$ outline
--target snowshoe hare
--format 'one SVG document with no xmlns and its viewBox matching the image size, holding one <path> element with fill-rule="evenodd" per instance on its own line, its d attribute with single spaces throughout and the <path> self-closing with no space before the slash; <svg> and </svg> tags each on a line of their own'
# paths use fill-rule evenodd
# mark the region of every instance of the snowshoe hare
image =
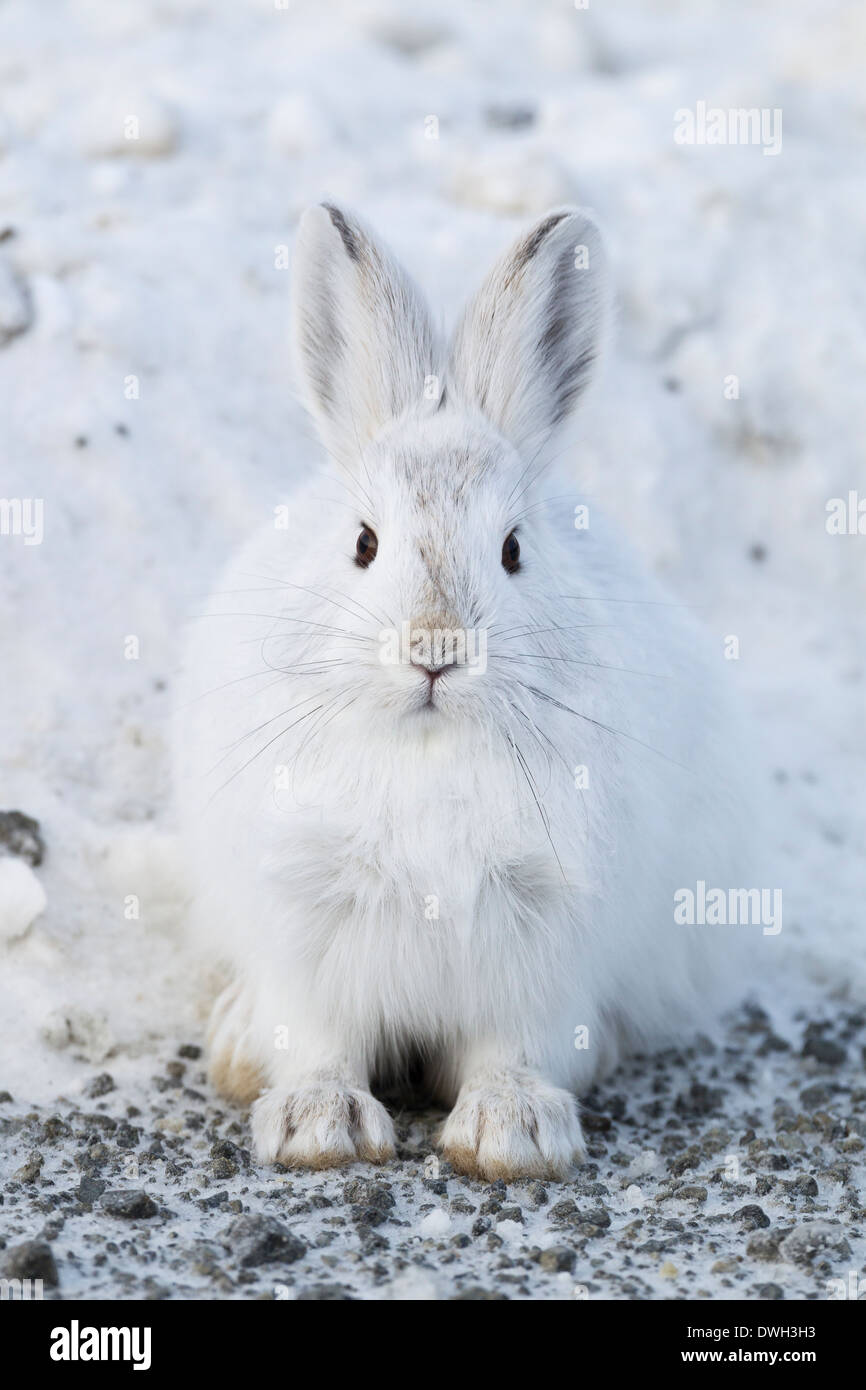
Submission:
<svg viewBox="0 0 866 1390">
<path fill-rule="evenodd" d="M 225 1094 L 251 1106 L 258 1159 L 315 1168 L 393 1156 L 395 1125 L 370 1088 L 418 1074 L 450 1110 L 438 1142 L 455 1169 L 485 1178 L 564 1177 L 583 1151 L 577 1095 L 625 1053 L 669 1037 L 714 990 L 732 934 L 675 922 L 674 893 L 699 881 L 733 883 L 743 826 L 721 649 L 712 653 L 680 604 L 669 601 L 593 508 L 580 526 L 568 485 L 580 472 L 579 451 L 557 484 L 549 472 L 564 447 L 560 427 L 581 399 L 598 356 L 606 298 L 603 248 L 595 225 L 578 210 L 556 210 L 530 228 L 495 266 L 443 346 L 418 290 L 380 241 L 350 212 L 322 204 L 303 215 L 293 258 L 293 335 L 300 374 L 327 458 L 305 457 L 293 499 L 236 558 L 193 631 L 177 722 L 178 778 L 199 941 L 232 972 L 212 1014 L 211 1079 Z"/>
</svg>

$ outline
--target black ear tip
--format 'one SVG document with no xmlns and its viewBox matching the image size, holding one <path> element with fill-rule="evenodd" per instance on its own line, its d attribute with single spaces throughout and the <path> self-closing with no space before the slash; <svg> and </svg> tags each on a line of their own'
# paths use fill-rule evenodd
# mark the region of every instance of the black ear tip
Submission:
<svg viewBox="0 0 866 1390">
<path fill-rule="evenodd" d="M 340 236 L 347 254 L 355 262 L 359 262 L 361 258 L 359 244 L 356 233 L 350 225 L 342 211 L 335 205 L 324 201 L 321 206 L 327 212 L 332 224 L 338 232 Z"/>
</svg>

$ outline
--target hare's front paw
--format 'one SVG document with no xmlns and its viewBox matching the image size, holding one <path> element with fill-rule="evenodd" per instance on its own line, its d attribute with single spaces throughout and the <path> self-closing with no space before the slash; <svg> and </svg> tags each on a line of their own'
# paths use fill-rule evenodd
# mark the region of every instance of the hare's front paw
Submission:
<svg viewBox="0 0 866 1390">
<path fill-rule="evenodd" d="M 499 1179 L 509 1181 L 524 1177 L 559 1179 L 567 1177 L 574 1162 L 583 1157 L 585 1150 L 575 1099 L 569 1092 L 550 1085 L 525 1071 L 491 1070 L 471 1076 L 462 1087 L 454 1107 L 445 1124 L 438 1143 L 456 1171 L 493 1181 Z"/>
<path fill-rule="evenodd" d="M 380 1164 L 394 1156 L 394 1127 L 388 1111 L 367 1091 L 337 1078 L 311 1080 L 289 1089 L 273 1086 L 253 1104 L 251 1118 L 256 1155 L 261 1162 L 322 1169 L 363 1160 Z"/>
<path fill-rule="evenodd" d="M 241 981 L 235 981 L 220 994 L 213 1007 L 208 1032 L 210 1047 L 208 1070 L 210 1082 L 221 1094 L 240 1104 L 248 1105 L 259 1095 L 265 1083 L 263 1068 L 257 1059 L 252 1034 L 252 998 Z"/>
</svg>

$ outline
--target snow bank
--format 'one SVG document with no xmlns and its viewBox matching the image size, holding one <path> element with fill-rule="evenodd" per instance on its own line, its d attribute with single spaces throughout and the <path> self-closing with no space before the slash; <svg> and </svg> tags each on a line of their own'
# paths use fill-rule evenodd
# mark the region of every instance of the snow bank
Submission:
<svg viewBox="0 0 866 1390">
<path fill-rule="evenodd" d="M 785 927 L 777 949 L 833 988 L 866 995 L 861 894 L 866 846 L 863 637 L 866 537 L 827 534 L 826 501 L 866 487 L 863 468 L 866 197 L 858 167 L 863 131 L 862 65 L 866 17 L 843 5 L 630 1 L 580 10 L 562 0 L 443 0 L 427 15 L 388 0 L 147 2 L 126 8 L 101 0 L 53 5 L 50 24 L 28 0 L 8 0 L 0 12 L 0 397 L 3 496 L 44 500 L 44 539 L 1 535 L 0 805 L 40 819 L 48 851 L 36 874 L 48 899 L 45 911 L 0 950 L 0 1011 L 7 1031 L 2 1084 L 38 1099 L 79 1083 L 81 1057 L 146 1054 L 154 1036 L 188 1027 L 195 1016 L 195 976 L 176 939 L 184 895 L 171 844 L 166 732 L 180 628 L 230 548 L 269 512 L 316 452 L 288 383 L 286 257 L 300 210 L 325 194 L 358 206 L 451 314 L 522 220 L 566 199 L 594 207 L 610 240 L 619 296 L 616 350 L 570 467 L 578 490 L 612 512 L 684 602 L 697 605 L 717 638 L 740 637 L 740 662 L 719 672 L 740 682 L 759 720 L 774 826 L 767 878 L 785 888 Z M 697 104 L 783 110 L 782 151 L 674 143 L 675 112 Z"/>
</svg>

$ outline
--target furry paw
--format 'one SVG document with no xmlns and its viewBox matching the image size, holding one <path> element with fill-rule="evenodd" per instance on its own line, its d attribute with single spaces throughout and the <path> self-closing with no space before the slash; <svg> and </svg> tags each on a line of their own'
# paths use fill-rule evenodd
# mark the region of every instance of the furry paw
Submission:
<svg viewBox="0 0 866 1390">
<path fill-rule="evenodd" d="M 459 1172 L 491 1181 L 499 1179 L 509 1181 L 524 1177 L 566 1179 L 574 1162 L 584 1157 L 585 1148 L 575 1100 L 570 1093 L 546 1083 L 526 1072 L 490 1072 L 473 1077 L 464 1084 L 438 1142 L 450 1164 Z"/>
<path fill-rule="evenodd" d="M 220 994 L 213 1007 L 208 1030 L 209 1052 L 208 1074 L 210 1082 L 222 1095 L 242 1105 L 250 1104 L 260 1093 L 264 1084 L 263 1070 L 255 1058 L 255 1049 L 251 1040 L 251 1007 L 249 999 L 240 982 L 234 982 Z"/>
<path fill-rule="evenodd" d="M 369 1092 L 336 1078 L 310 1081 L 291 1090 L 275 1087 L 268 1090 L 253 1105 L 251 1119 L 256 1155 L 261 1162 L 323 1169 L 362 1160 L 380 1164 L 394 1156 L 394 1127 L 388 1112 Z"/>
</svg>

